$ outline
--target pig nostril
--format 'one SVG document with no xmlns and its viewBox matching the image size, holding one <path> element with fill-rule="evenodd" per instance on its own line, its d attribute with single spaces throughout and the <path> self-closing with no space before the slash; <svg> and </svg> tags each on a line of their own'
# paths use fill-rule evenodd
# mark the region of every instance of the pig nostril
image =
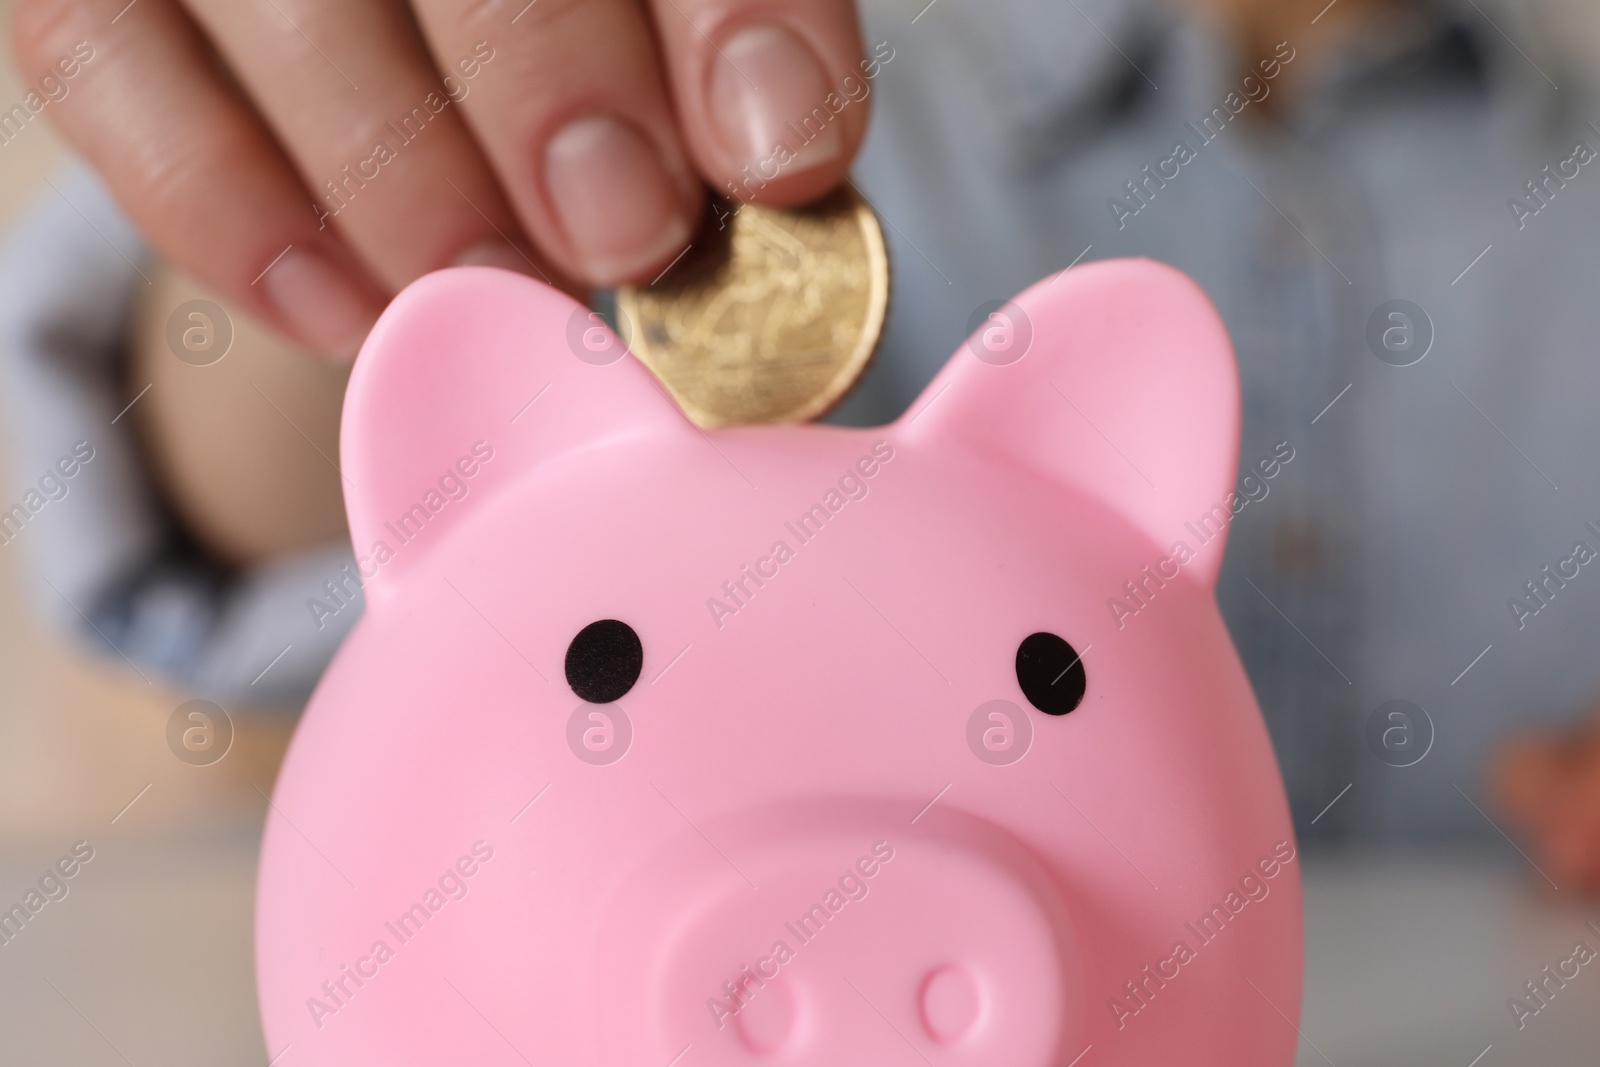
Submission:
<svg viewBox="0 0 1600 1067">
<path fill-rule="evenodd" d="M 741 1040 L 749 1050 L 759 1055 L 775 1055 L 790 1046 L 798 1029 L 801 1006 L 796 991 L 788 980 L 780 977 L 766 983 L 735 1018 L 736 1029 Z"/>
<path fill-rule="evenodd" d="M 964 967 L 952 965 L 935 969 L 923 980 L 920 997 L 921 1017 L 925 1029 L 931 1038 L 940 1045 L 952 1044 L 968 1034 L 977 1023 L 982 1008 L 979 988 L 974 976 Z"/>
</svg>

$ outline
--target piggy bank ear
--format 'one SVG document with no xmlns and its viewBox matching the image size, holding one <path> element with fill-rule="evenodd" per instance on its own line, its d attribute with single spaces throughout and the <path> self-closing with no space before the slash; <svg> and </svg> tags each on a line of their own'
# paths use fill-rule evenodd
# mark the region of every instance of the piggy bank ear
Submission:
<svg viewBox="0 0 1600 1067">
<path fill-rule="evenodd" d="M 395 298 L 367 337 L 352 373 L 343 408 L 340 453 L 351 538 L 369 600 L 380 603 L 396 579 L 450 528 L 520 474 L 559 455 L 612 440 L 694 431 L 619 340 L 589 310 L 553 288 L 512 272 L 474 267 L 440 271 L 416 281 Z"/>
<path fill-rule="evenodd" d="M 989 315 L 899 423 L 908 441 L 957 439 L 978 453 L 1087 493 L 1121 512 L 1164 550 L 1180 539 L 1194 546 L 1196 539 L 1185 523 L 1203 524 L 1208 534 L 1228 524 L 1238 455 L 1240 406 L 1237 368 L 1226 331 L 1215 309 L 1193 281 L 1175 269 L 1147 260 L 1113 260 L 1078 267 L 1039 283 Z M 1202 550 L 1186 571 L 1213 585 L 1223 552 Z"/>
</svg>

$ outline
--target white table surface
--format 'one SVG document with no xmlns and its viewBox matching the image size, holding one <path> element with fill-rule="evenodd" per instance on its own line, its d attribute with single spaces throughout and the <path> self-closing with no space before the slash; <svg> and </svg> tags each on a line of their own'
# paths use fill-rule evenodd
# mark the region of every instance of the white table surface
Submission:
<svg viewBox="0 0 1600 1067">
<path fill-rule="evenodd" d="M 1306 865 L 1308 968 L 1299 1067 L 1468 1067 L 1481 1055 L 1476 1067 L 1587 1067 L 1600 1063 L 1600 958 L 1591 963 L 1519 1031 L 1507 1002 L 1544 968 L 1568 957 L 1579 939 L 1600 952 L 1600 939 L 1584 924 L 1600 918 L 1600 900 L 1577 905 L 1559 901 L 1507 844 L 1499 841 L 1480 853 L 1407 850 L 1345 857 L 1308 857 Z"/>
<path fill-rule="evenodd" d="M 1478 853 L 1414 851 L 1306 857 L 1309 965 L 1298 1067 L 1468 1067 L 1482 1054 L 1475 1067 L 1572 1067 L 1600 1063 L 1600 960 L 1585 969 L 1519 1033 L 1505 1002 L 1542 968 L 1566 956 L 1581 937 L 1600 950 L 1600 941 L 1583 923 L 1600 917 L 1600 902 L 1587 908 L 1564 905 L 1535 889 L 1508 845 Z M 256 841 L 247 827 L 171 840 L 106 837 L 64 900 L 48 905 L 18 939 L 0 948 L 0 1065 L 262 1067 L 267 1061 L 256 1021 L 251 960 L 251 915 Z M 12 847 L 0 855 L 0 899 L 10 901 L 52 861 L 61 847 Z M 1245 1004 L 1243 1010 L 1270 1011 L 1265 1004 Z"/>
</svg>

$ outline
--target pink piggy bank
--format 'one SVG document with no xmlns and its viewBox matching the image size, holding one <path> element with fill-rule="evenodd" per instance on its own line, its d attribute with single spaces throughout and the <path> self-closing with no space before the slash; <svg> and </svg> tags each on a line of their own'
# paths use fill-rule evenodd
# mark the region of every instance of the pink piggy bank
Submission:
<svg viewBox="0 0 1600 1067">
<path fill-rule="evenodd" d="M 363 585 L 367 608 L 308 707 L 276 786 L 261 858 L 256 935 L 267 1051 L 281 1067 L 433 1064 L 698 1067 L 1290 1065 L 1301 997 L 1302 919 L 1297 857 L 1281 781 L 1252 692 L 1214 604 L 1239 442 L 1237 370 L 1219 316 L 1187 277 L 1144 260 L 1078 267 L 996 307 L 917 403 L 894 425 L 869 430 L 800 425 L 698 431 L 598 319 L 559 292 L 513 274 L 472 267 L 428 275 L 397 297 L 367 341 L 348 387 L 341 454 L 357 565 L 325 607 L 336 611 Z"/>
</svg>

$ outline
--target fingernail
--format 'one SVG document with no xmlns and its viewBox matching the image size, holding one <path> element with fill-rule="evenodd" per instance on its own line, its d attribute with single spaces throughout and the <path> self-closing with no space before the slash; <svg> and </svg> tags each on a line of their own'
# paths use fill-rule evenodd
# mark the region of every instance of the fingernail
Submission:
<svg viewBox="0 0 1600 1067">
<path fill-rule="evenodd" d="M 570 122 L 552 138 L 545 150 L 545 181 L 559 221 L 591 282 L 603 286 L 633 280 L 642 272 L 665 261 L 689 241 L 690 220 L 655 146 L 631 126 L 608 116 L 591 116 Z"/>
<path fill-rule="evenodd" d="M 531 256 L 505 238 L 495 237 L 477 242 L 467 247 L 454 259 L 453 266 L 488 266 L 536 277 L 541 276 Z"/>
<path fill-rule="evenodd" d="M 836 115 L 824 104 L 832 89 L 817 56 L 790 31 L 767 23 L 741 29 L 724 43 L 713 62 L 710 90 L 712 112 L 726 146 L 741 163 L 756 167 L 761 177 L 771 179 L 770 169 L 797 172 L 834 160 L 843 149 Z"/>
<path fill-rule="evenodd" d="M 328 355 L 352 355 L 358 350 L 379 314 L 368 299 L 342 272 L 319 253 L 311 250 L 291 247 L 260 279 L 268 297 L 303 341 L 316 350 Z"/>
</svg>

